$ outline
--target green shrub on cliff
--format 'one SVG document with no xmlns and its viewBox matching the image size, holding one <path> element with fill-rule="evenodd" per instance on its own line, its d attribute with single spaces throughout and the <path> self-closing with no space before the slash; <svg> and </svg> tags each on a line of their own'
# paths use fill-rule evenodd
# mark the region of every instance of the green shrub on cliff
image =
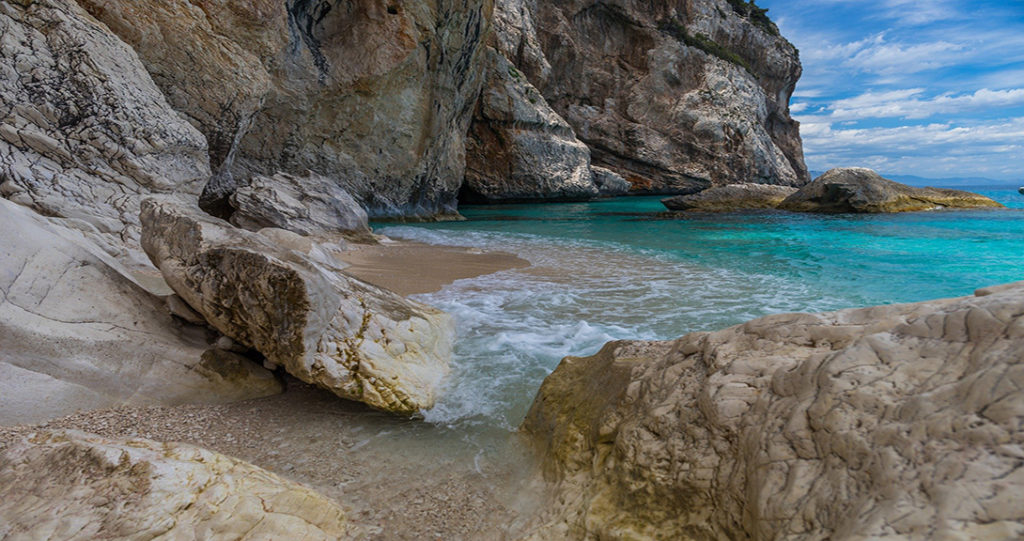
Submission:
<svg viewBox="0 0 1024 541">
<path fill-rule="evenodd" d="M 754 0 L 747 1 L 741 0 L 728 0 L 734 12 L 771 34 L 776 36 L 780 35 L 778 28 L 770 19 L 767 15 L 768 9 L 758 7 Z"/>
<path fill-rule="evenodd" d="M 697 48 L 707 53 L 739 66 L 753 74 L 750 64 L 738 54 L 702 33 L 690 34 L 682 23 L 676 17 L 662 22 L 659 26 L 660 30 L 669 34 L 689 46 Z"/>
</svg>

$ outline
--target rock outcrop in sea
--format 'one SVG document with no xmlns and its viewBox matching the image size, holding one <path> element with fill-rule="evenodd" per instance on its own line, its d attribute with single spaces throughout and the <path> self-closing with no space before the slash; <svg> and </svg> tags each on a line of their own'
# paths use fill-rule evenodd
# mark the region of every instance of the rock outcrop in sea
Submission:
<svg viewBox="0 0 1024 541">
<path fill-rule="evenodd" d="M 716 332 L 696 332 L 668 342 L 611 342 L 592 358 L 566 358 L 544 383 L 522 427 L 539 447 L 560 487 L 554 510 L 539 538 L 614 539 L 782 539 L 918 538 L 1010 539 L 1024 537 L 1024 511 L 1019 498 L 1024 482 L 1021 449 L 1024 444 L 1024 281 L 977 291 L 976 296 L 812 314 L 775 314 Z"/>
<path fill-rule="evenodd" d="M 199 539 L 227 541 L 242 539 L 296 539 L 329 541 L 344 538 L 348 530 L 345 512 L 334 502 L 301 485 L 234 458 L 186 444 L 157 442 L 140 438 L 113 440 L 76 431 L 49 431 L 30 434 L 0 452 L 0 483 L 5 497 L 0 498 L 0 538 L 44 540 L 147 539 Z"/>
<path fill-rule="evenodd" d="M 794 211 L 828 213 L 875 213 L 916 211 L 946 208 L 1003 208 L 1001 204 L 987 197 L 967 191 L 937 188 L 915 188 L 883 178 L 874 171 L 866 168 L 832 168 L 781 202 L 777 208 Z"/>
<path fill-rule="evenodd" d="M 712 187 L 694 194 L 675 196 L 661 201 L 669 210 L 687 210 L 709 212 L 726 212 L 738 210 L 763 209 L 775 209 L 789 196 L 798 191 L 795 187 L 745 183 Z"/>
</svg>

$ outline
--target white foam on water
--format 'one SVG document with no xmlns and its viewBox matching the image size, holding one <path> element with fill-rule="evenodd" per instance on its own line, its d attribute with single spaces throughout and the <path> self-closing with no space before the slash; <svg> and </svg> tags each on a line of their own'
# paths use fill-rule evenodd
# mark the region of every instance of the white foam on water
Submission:
<svg viewBox="0 0 1024 541">
<path fill-rule="evenodd" d="M 418 300 L 435 306 L 455 316 L 458 331 L 452 375 L 438 404 L 426 414 L 427 421 L 448 427 L 473 426 L 513 430 L 521 422 L 541 383 L 564 356 L 592 355 L 609 341 L 623 339 L 671 339 L 692 331 L 717 329 L 771 313 L 828 309 L 837 306 L 837 299 L 825 298 L 797 281 L 700 266 L 664 254 L 638 251 L 614 244 L 556 239 L 525 234 L 454 231 L 401 226 L 384 228 L 381 232 L 393 237 L 423 242 L 510 252 L 531 262 L 531 266 L 458 281 L 435 293 L 415 296 Z"/>
</svg>

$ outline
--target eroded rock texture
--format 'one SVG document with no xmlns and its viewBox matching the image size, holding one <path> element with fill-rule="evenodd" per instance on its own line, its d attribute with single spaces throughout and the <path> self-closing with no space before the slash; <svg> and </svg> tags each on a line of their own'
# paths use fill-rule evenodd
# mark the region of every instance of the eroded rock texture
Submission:
<svg viewBox="0 0 1024 541">
<path fill-rule="evenodd" d="M 9 446 L 0 455 L 0 537 L 5 539 L 66 540 L 118 539 L 131 540 L 178 539 L 232 540 L 287 539 L 333 540 L 344 538 L 347 532 L 345 514 L 336 503 L 299 484 L 284 479 L 248 463 L 188 444 L 158 442 L 142 439 L 112 440 L 77 431 L 36 432 Z"/>
<path fill-rule="evenodd" d="M 544 383 L 524 425 L 548 457 L 548 466 L 562 477 L 562 491 L 553 518 L 540 537 L 557 535 L 588 539 L 1007 539 L 1024 537 L 1024 466 L 1024 282 L 979 291 L 970 297 L 815 314 L 773 315 L 715 332 L 693 333 L 671 342 L 612 342 L 593 358 L 566 358 Z"/>
<path fill-rule="evenodd" d="M 537 200 L 583 200 L 596 197 L 599 192 L 590 169 L 590 150 L 576 138 L 571 127 L 549 107 L 544 98 L 517 68 L 492 48 L 487 48 L 486 83 L 478 103 L 467 141 L 467 171 L 459 201 L 470 203 Z"/>
<path fill-rule="evenodd" d="M 967 191 L 937 188 L 915 188 L 883 178 L 874 171 L 866 168 L 836 168 L 828 171 L 787 198 L 778 206 L 783 210 L 828 213 L 877 213 L 919 211 L 943 208 L 1002 208 L 1001 204 L 987 197 Z"/>
<path fill-rule="evenodd" d="M 282 172 L 304 175 L 308 169 L 332 179 L 359 200 L 374 215 L 431 215 L 453 211 L 465 167 L 464 138 L 481 85 L 481 42 L 489 27 L 491 0 L 439 0 L 410 2 L 369 0 L 191 0 L 183 3 L 148 0 L 81 0 L 82 4 L 136 50 L 172 105 L 187 116 L 207 136 L 216 177 L 204 193 L 203 207 L 227 217 L 227 199 L 239 180 Z"/>
<path fill-rule="evenodd" d="M 201 211 L 166 200 L 148 199 L 142 204 L 143 247 L 171 287 L 210 324 L 230 338 L 263 354 L 271 363 L 282 366 L 293 375 L 349 399 L 358 400 L 385 411 L 412 414 L 433 406 L 441 380 L 447 374 L 454 336 L 454 326 L 448 315 L 346 275 L 325 257 L 316 258 L 284 247 L 265 236 L 235 228 L 226 222 L 206 216 Z"/>
<path fill-rule="evenodd" d="M 172 110 L 132 49 L 72 1 L 66 0 L 0 2 L 0 195 L 47 216 L 64 218 L 63 224 L 81 230 L 111 254 L 126 262 L 144 264 L 145 258 L 138 249 L 138 215 L 141 195 L 175 192 L 198 195 L 210 175 L 206 142 L 202 135 Z"/>
<path fill-rule="evenodd" d="M 797 124 L 788 114 L 788 102 L 801 71 L 797 53 L 764 15 L 743 2 L 720 0 L 663 0 L 652 2 L 573 0 L 542 2 L 535 0 L 498 0 L 495 8 L 496 47 L 519 69 L 591 149 L 593 163 L 614 170 L 630 181 L 636 193 L 691 193 L 713 185 L 747 182 L 798 186 L 808 181 Z"/>
<path fill-rule="evenodd" d="M 330 179 L 310 172 L 303 176 L 280 173 L 271 177 L 255 176 L 236 189 L 228 199 L 232 210 L 230 220 L 234 225 L 255 231 L 269 227 L 287 230 L 305 236 L 343 236 L 358 240 L 372 241 L 367 213 L 346 191 Z"/>
<path fill-rule="evenodd" d="M 186 403 L 222 403 L 280 393 L 281 386 L 271 373 L 245 358 L 210 347 L 206 328 L 185 325 L 172 319 L 162 299 L 150 294 L 127 276 L 127 271 L 78 232 L 53 225 L 51 221 L 11 202 L 0 199 L 0 420 L 0 424 L 34 423 L 84 410 L 126 404 L 172 405 Z"/>
<path fill-rule="evenodd" d="M 797 188 L 786 186 L 781 186 L 744 183 L 746 184 L 732 184 L 713 187 L 694 194 L 675 196 L 661 201 L 670 210 L 686 210 L 712 212 L 726 212 L 738 210 L 759 209 L 775 209 L 789 196 L 797 192 Z"/>
</svg>

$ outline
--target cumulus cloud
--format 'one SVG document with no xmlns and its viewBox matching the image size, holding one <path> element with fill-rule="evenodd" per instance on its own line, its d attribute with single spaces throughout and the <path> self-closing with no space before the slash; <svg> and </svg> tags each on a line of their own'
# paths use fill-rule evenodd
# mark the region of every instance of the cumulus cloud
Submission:
<svg viewBox="0 0 1024 541">
<path fill-rule="evenodd" d="M 804 70 L 789 109 L 800 122 L 807 162 L 813 170 L 840 165 L 863 165 L 894 173 L 948 176 L 985 175 L 1003 179 L 1024 177 L 1024 33 L 1020 30 L 1024 15 L 1024 3 L 1017 0 L 929 0 L 757 0 L 781 20 L 781 32 L 799 48 Z"/>
<path fill-rule="evenodd" d="M 832 111 L 827 115 L 830 121 L 858 120 L 876 118 L 922 119 L 942 114 L 959 113 L 1003 107 L 1024 106 L 1024 88 L 1001 90 L 980 89 L 972 93 L 959 95 L 949 94 L 927 97 L 925 88 L 914 88 L 877 92 L 869 92 L 853 97 L 833 101 L 827 108 Z"/>
<path fill-rule="evenodd" d="M 838 166 L 866 166 L 896 174 L 911 174 L 940 177 L 958 174 L 987 176 L 1008 179 L 1024 177 L 1024 117 L 974 124 L 937 123 L 892 127 L 848 128 L 821 121 L 819 117 L 799 117 L 807 161 L 810 168 L 821 170 Z"/>
</svg>

